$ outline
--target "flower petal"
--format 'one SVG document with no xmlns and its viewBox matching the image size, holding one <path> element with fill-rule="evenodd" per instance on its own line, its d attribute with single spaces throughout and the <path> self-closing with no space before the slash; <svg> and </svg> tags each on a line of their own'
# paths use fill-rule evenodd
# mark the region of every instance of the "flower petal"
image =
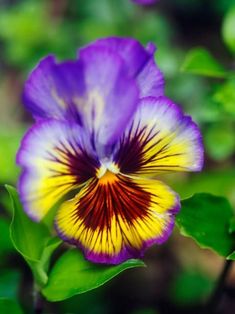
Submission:
<svg viewBox="0 0 235 314">
<path fill-rule="evenodd" d="M 145 97 L 152 96 L 156 97 L 164 95 L 164 78 L 162 73 L 156 66 L 154 59 L 154 57 L 152 57 L 148 62 L 143 69 L 139 74 L 137 78 L 137 82 L 140 92 L 140 96 L 141 98 Z"/>
<path fill-rule="evenodd" d="M 89 47 L 96 47 L 107 48 L 120 55 L 120 56 L 124 61 L 127 68 L 128 74 L 137 79 L 138 86 L 140 90 L 140 97 L 153 96 L 157 97 L 164 94 L 164 80 L 163 75 L 155 63 L 154 58 L 154 53 L 156 49 L 152 43 L 149 43 L 145 49 L 137 40 L 130 38 L 110 37 L 108 38 L 99 39 L 88 46 Z M 79 55 L 86 53 L 87 46 L 79 51 Z"/>
<path fill-rule="evenodd" d="M 100 179 L 92 179 L 79 193 L 75 198 L 64 203 L 57 214 L 56 223 L 56 228 L 60 236 L 65 240 L 81 248 L 87 259 L 95 262 L 113 264 L 117 264 L 127 259 L 142 257 L 145 249 L 155 243 L 160 244 L 168 238 L 174 226 L 174 216 L 180 207 L 177 195 L 161 182 L 143 179 L 133 179 L 120 175 L 115 175 L 110 172 Z"/>
<path fill-rule="evenodd" d="M 94 134 L 94 140 L 97 150 L 102 150 L 103 147 L 113 145 L 117 139 L 119 139 L 124 129 L 136 110 L 139 94 L 135 81 L 127 76 L 125 65 L 122 59 L 113 51 L 106 47 L 96 47 L 90 46 L 80 52 L 80 59 L 84 65 L 84 70 L 85 82 L 87 89 L 87 98 L 84 100 L 78 100 L 78 104 L 84 111 L 84 115 L 86 119 L 86 128 L 88 128 L 91 134 Z"/>
<path fill-rule="evenodd" d="M 37 124 L 28 131 L 23 140 L 17 155 L 17 163 L 23 168 L 19 183 L 19 191 L 21 200 L 26 211 L 32 219 L 39 220 L 43 218 L 51 207 L 64 195 L 69 191 L 76 188 L 94 176 L 100 165 L 98 160 L 89 144 L 89 141 L 79 126 L 56 120 L 48 120 Z"/>
<path fill-rule="evenodd" d="M 165 97 L 154 98 L 150 97 L 142 100 L 136 113 L 120 142 L 114 157 L 114 161 L 117 165 L 122 173 L 129 174 L 142 174 L 151 177 L 161 172 L 170 171 L 200 171 L 203 164 L 203 148 L 201 135 L 197 126 L 189 116 L 184 116 L 180 108 L 171 101 Z"/>
<path fill-rule="evenodd" d="M 69 118 L 73 120 L 77 119 L 78 123 L 81 118 L 78 113 L 74 115 L 75 110 L 72 109 L 74 105 L 73 100 L 74 97 L 79 95 L 80 97 L 85 94 L 85 89 L 83 75 L 83 67 L 80 61 L 68 61 L 61 64 L 57 64 L 54 56 L 45 57 L 32 72 L 28 80 L 26 81 L 23 94 L 23 99 L 26 109 L 28 109 L 37 120 L 51 118 L 62 119 Z"/>
<path fill-rule="evenodd" d="M 150 5 L 154 4 L 159 0 L 131 0 L 134 2 L 141 5 Z"/>
<path fill-rule="evenodd" d="M 69 61 L 57 64 L 52 56 L 50 56 L 41 61 L 38 66 L 32 73 L 25 85 L 24 94 L 24 101 L 26 106 L 37 120 L 48 118 L 53 118 L 75 122 L 81 125 L 88 130 L 94 146 L 99 150 L 102 155 L 106 148 L 112 145 L 118 139 L 135 111 L 139 95 L 138 89 L 135 80 L 129 77 L 123 60 L 113 51 L 105 47 L 90 47 L 82 51 L 80 60 L 74 61 Z"/>
</svg>

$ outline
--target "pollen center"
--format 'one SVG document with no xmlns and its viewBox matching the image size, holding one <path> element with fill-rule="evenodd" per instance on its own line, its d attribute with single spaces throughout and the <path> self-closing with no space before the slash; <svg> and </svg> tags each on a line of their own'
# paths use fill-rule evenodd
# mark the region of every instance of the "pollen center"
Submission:
<svg viewBox="0 0 235 314">
<path fill-rule="evenodd" d="M 116 174 L 118 174 L 120 170 L 116 164 L 112 162 L 105 160 L 104 159 L 101 163 L 101 167 L 98 169 L 97 170 L 96 174 L 97 178 L 101 180 L 100 182 L 104 181 L 105 183 L 114 180 L 111 178 L 116 178 Z"/>
<path fill-rule="evenodd" d="M 104 173 L 104 175 L 99 178 L 99 183 L 102 184 L 106 184 L 115 182 L 118 178 L 117 178 L 116 174 L 108 170 Z"/>
</svg>

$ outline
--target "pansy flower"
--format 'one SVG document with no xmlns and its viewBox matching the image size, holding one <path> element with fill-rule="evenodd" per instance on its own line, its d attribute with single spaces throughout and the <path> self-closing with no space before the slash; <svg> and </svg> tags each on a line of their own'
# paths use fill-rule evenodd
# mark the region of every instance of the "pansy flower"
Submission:
<svg viewBox="0 0 235 314">
<path fill-rule="evenodd" d="M 56 203 L 58 208 L 55 218 L 55 228 L 62 239 L 82 249 L 86 258 L 94 262 L 116 264 L 133 257 L 142 257 L 144 250 L 153 244 L 161 244 L 168 238 L 174 225 L 174 218 L 180 207 L 179 197 L 164 183 L 156 178 L 163 173 L 177 171 L 198 171 L 202 168 L 203 154 L 201 136 L 198 128 L 189 116 L 185 116 L 179 107 L 164 95 L 164 83 L 162 74 L 154 62 L 154 45 L 150 43 L 145 48 L 134 39 L 122 38 L 107 38 L 96 41 L 79 51 L 77 60 L 58 63 L 52 55 L 42 60 L 31 74 L 25 85 L 23 98 L 26 107 L 32 114 L 35 119 L 35 124 L 27 133 L 23 139 L 17 157 L 17 163 L 23 168 L 18 187 L 21 200 L 26 213 L 35 221 L 41 221 Z"/>
<path fill-rule="evenodd" d="M 134 3 L 142 5 L 150 5 L 154 4 L 159 0 L 132 0 Z"/>
</svg>

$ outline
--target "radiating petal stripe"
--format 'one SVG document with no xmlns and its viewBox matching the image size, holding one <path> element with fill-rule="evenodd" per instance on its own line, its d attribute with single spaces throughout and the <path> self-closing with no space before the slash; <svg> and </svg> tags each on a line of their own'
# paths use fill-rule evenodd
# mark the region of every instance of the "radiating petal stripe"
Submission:
<svg viewBox="0 0 235 314">
<path fill-rule="evenodd" d="M 143 179 L 135 179 L 107 172 L 101 179 L 93 179 L 77 194 L 75 198 L 63 204 L 57 214 L 56 221 L 56 228 L 59 234 L 64 240 L 76 245 L 82 249 L 87 259 L 95 262 L 116 264 L 133 257 L 137 258 L 142 256 L 145 249 L 154 243 L 160 244 L 168 238 L 172 230 L 174 223 L 174 216 L 180 207 L 177 195 L 168 187 L 160 181 Z"/>
<path fill-rule="evenodd" d="M 201 135 L 197 126 L 189 116 L 184 116 L 180 108 L 165 97 L 154 98 L 150 97 L 142 100 L 138 110 L 129 126 L 118 144 L 116 152 L 114 156 L 114 161 L 119 167 L 121 172 L 127 174 L 141 174 L 152 177 L 159 173 L 167 171 L 197 171 L 201 170 L 203 162 L 203 148 Z"/>
<path fill-rule="evenodd" d="M 32 219 L 39 220 L 45 216 L 50 208 L 66 193 L 71 190 L 76 188 L 94 176 L 100 164 L 94 153 L 84 132 L 78 125 L 68 124 L 65 122 L 53 120 L 48 120 L 37 124 L 28 131 L 23 140 L 17 156 L 17 162 L 22 168 L 22 173 L 19 182 L 19 189 L 20 197 L 25 209 Z"/>
</svg>

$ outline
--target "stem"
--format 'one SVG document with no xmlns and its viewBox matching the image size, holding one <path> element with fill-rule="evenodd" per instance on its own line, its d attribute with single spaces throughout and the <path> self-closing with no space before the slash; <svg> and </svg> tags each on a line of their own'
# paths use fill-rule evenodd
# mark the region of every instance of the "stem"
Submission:
<svg viewBox="0 0 235 314">
<path fill-rule="evenodd" d="M 225 285 L 226 279 L 231 269 L 232 263 L 234 261 L 230 260 L 226 260 L 222 271 L 218 279 L 217 283 L 213 292 L 210 298 L 209 299 L 207 306 L 206 305 L 207 310 L 206 312 L 211 314 L 216 313 L 217 307 L 221 299 Z"/>
<path fill-rule="evenodd" d="M 42 314 L 43 312 L 43 300 L 42 298 L 39 290 L 37 284 L 34 284 L 33 291 L 33 305 L 34 313 L 37 314 Z"/>
</svg>

